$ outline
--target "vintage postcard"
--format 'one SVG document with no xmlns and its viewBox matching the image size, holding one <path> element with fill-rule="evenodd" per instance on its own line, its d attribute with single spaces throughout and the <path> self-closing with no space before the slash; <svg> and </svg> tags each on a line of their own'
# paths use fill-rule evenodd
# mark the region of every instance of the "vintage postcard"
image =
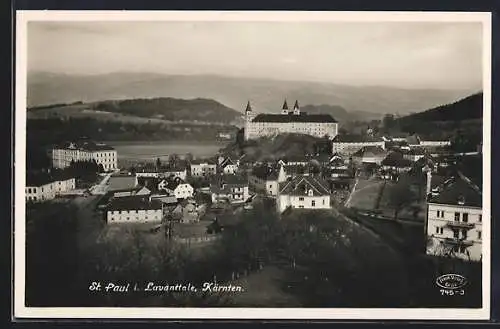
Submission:
<svg viewBox="0 0 500 329">
<path fill-rule="evenodd" d="M 159 11 L 155 12 L 73 11 L 20 11 L 16 13 L 15 184 L 14 316 L 19 319 L 53 318 L 80 319 L 338 319 L 487 320 L 490 316 L 490 234 L 491 13 L 459 12 L 273 12 Z"/>
</svg>

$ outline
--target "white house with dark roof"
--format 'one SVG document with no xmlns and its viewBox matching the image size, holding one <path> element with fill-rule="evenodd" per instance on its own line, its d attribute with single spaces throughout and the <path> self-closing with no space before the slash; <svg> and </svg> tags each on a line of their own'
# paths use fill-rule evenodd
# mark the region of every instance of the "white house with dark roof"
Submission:
<svg viewBox="0 0 500 329">
<path fill-rule="evenodd" d="M 75 142 L 67 142 L 53 147 L 52 152 L 52 164 L 54 168 L 65 168 L 70 166 L 71 162 L 86 161 L 96 161 L 97 164 L 102 166 L 105 171 L 109 171 L 117 169 L 117 151 L 112 147 L 108 145 L 91 141 L 79 141 Z"/>
<path fill-rule="evenodd" d="M 76 181 L 74 177 L 71 177 L 65 173 L 56 172 L 56 173 L 27 174 L 25 192 L 25 200 L 31 202 L 39 202 L 53 199 L 62 193 L 74 190 L 76 187 Z"/>
<path fill-rule="evenodd" d="M 338 124 L 336 120 L 328 114 L 308 114 L 301 111 L 297 100 L 292 109 L 289 109 L 287 102 L 285 100 L 280 114 L 268 114 L 264 113 L 258 114 L 254 112 L 249 101 L 245 111 L 245 121 L 244 136 L 245 140 L 255 139 L 266 136 L 275 136 L 282 133 L 292 133 L 309 135 L 321 138 L 327 136 L 332 140 L 337 134 L 338 128 Z"/>
<path fill-rule="evenodd" d="M 174 177 L 176 178 L 163 180 L 159 183 L 158 188 L 160 190 L 164 190 L 174 196 L 178 199 L 185 199 L 193 197 L 194 189 L 190 184 L 184 181 L 178 177 Z"/>
<path fill-rule="evenodd" d="M 482 223 L 483 219 L 482 202 L 482 193 L 479 187 L 475 185 L 466 177 L 459 173 L 450 179 L 444 180 L 441 186 L 432 187 L 431 193 L 429 195 L 427 216 L 426 223 L 426 230 L 427 240 L 426 253 L 430 255 L 459 258 L 470 261 L 482 261 Z M 428 172 L 428 186 L 427 190 L 429 193 L 431 183 L 430 172 Z"/>
<path fill-rule="evenodd" d="M 245 202 L 249 197 L 249 188 L 247 180 L 239 176 L 235 175 L 223 175 L 218 177 L 211 183 L 210 187 L 210 191 L 213 203 L 223 200 L 225 200 L 231 203 L 238 203 Z"/>
<path fill-rule="evenodd" d="M 269 196 L 277 196 L 279 191 L 279 183 L 286 181 L 287 177 L 284 166 L 273 166 L 261 165 L 263 166 L 254 167 L 251 172 L 249 176 L 249 187 L 253 189 L 255 192 L 262 193 Z"/>
<path fill-rule="evenodd" d="M 163 206 L 161 202 L 157 200 L 151 200 L 146 196 L 126 196 L 128 197 L 112 198 L 106 210 L 106 220 L 108 224 L 133 223 L 161 223 L 163 215 Z"/>
<path fill-rule="evenodd" d="M 234 175 L 238 170 L 238 166 L 239 168 L 238 162 L 233 160 L 231 157 L 225 157 L 225 158 L 221 160 L 219 165 L 220 171 L 222 174 L 229 175 Z"/>
<path fill-rule="evenodd" d="M 330 201 L 330 194 L 329 185 L 321 179 L 310 175 L 300 175 L 280 184 L 277 200 L 277 210 L 281 213 L 288 208 L 313 209 L 326 209 L 331 208 Z"/>
<path fill-rule="evenodd" d="M 338 153 L 342 155 L 351 155 L 357 152 L 364 147 L 379 147 L 385 150 L 385 143 L 384 139 L 370 136 L 356 135 L 347 134 L 343 135 L 338 135 L 333 139 L 332 144 L 332 154 Z"/>
</svg>

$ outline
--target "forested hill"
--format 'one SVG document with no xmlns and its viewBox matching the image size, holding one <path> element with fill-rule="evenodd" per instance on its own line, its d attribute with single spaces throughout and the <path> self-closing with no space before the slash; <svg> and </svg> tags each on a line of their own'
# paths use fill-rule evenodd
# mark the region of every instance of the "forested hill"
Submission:
<svg viewBox="0 0 500 329">
<path fill-rule="evenodd" d="M 398 120 L 403 124 L 411 122 L 426 122 L 449 121 L 459 121 L 479 119 L 482 119 L 483 103 L 483 93 L 477 93 L 453 103 L 433 108 L 426 111 L 403 117 Z"/>
<path fill-rule="evenodd" d="M 102 112 L 139 117 L 181 122 L 198 122 L 229 123 L 238 119 L 242 114 L 214 100 L 201 98 L 191 99 L 161 98 L 151 98 L 143 99 L 111 100 L 84 104 L 80 103 L 68 104 L 59 104 L 55 106 L 49 106 L 35 107 L 30 109 L 31 112 L 56 111 L 69 114 L 72 110 L 79 108 L 89 114 L 93 112 L 97 115 Z"/>
</svg>

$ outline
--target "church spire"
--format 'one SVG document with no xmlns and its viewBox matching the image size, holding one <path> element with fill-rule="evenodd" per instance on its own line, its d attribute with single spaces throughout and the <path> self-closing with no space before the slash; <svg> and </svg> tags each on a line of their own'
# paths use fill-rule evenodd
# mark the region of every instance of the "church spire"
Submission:
<svg viewBox="0 0 500 329">
<path fill-rule="evenodd" d="M 249 112 L 252 111 L 251 104 L 250 106 L 250 101 L 248 101 L 245 112 Z"/>
<path fill-rule="evenodd" d="M 284 110 L 288 110 L 288 105 L 286 100 L 285 98 L 284 103 L 282 109 Z"/>
<path fill-rule="evenodd" d="M 299 106 L 298 101 L 297 99 L 294 105 L 294 110 L 299 109 Z"/>
</svg>

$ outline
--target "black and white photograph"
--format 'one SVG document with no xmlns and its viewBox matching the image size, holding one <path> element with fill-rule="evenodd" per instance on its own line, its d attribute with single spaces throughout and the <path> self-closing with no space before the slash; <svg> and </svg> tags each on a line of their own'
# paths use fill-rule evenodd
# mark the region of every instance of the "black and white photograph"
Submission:
<svg viewBox="0 0 500 329">
<path fill-rule="evenodd" d="M 469 12 L 266 12 L 166 11 L 162 12 L 44 11 L 18 11 L 16 16 L 15 185 L 15 236 L 14 316 L 21 318 L 310 319 L 490 319 L 490 210 L 491 14 Z"/>
</svg>

